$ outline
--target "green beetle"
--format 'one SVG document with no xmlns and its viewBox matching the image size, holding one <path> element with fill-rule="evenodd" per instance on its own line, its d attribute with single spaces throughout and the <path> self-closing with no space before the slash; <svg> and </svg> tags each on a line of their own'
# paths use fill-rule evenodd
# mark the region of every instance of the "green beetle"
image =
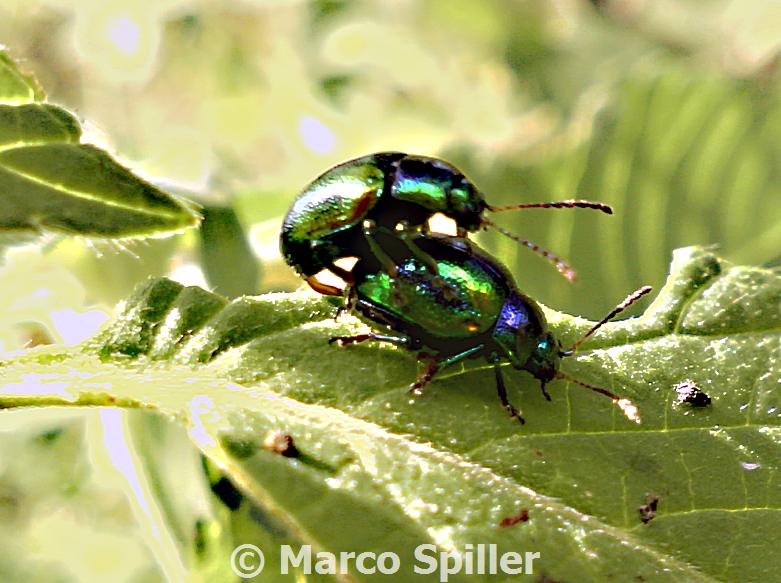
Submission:
<svg viewBox="0 0 781 583">
<path fill-rule="evenodd" d="M 540 381 L 543 394 L 550 401 L 545 385 L 554 379 L 566 379 L 611 398 L 629 418 L 636 420 L 637 412 L 633 404 L 605 389 L 577 381 L 558 371 L 561 358 L 571 356 L 582 342 L 601 326 L 652 289 L 645 286 L 629 296 L 568 350 L 563 350 L 560 342 L 548 331 L 544 315 L 536 302 L 518 290 L 511 276 L 503 266 L 467 239 L 434 235 L 414 239 L 421 250 L 436 260 L 438 275 L 435 279 L 424 264 L 414 257 L 401 261 L 395 275 L 373 269 L 371 262 L 358 261 L 353 269 L 354 280 L 347 297 L 347 305 L 352 312 L 371 326 L 384 328 L 384 332 L 334 337 L 329 341 L 348 344 L 370 340 L 391 343 L 418 353 L 418 359 L 425 363 L 420 375 L 410 386 L 410 391 L 419 392 L 444 367 L 468 358 L 485 358 L 494 368 L 498 395 L 502 404 L 511 415 L 524 423 L 519 411 L 509 402 L 501 370 L 501 362 L 508 362 L 517 369 L 526 371 Z M 398 243 L 387 237 L 380 242 L 391 255 L 403 252 Z"/>
<path fill-rule="evenodd" d="M 455 221 L 460 236 L 490 226 L 546 257 L 571 281 L 576 274 L 565 261 L 533 243 L 494 225 L 485 215 L 487 211 L 493 212 L 529 208 L 592 208 L 611 214 L 613 209 L 603 203 L 579 200 L 521 204 L 508 207 L 491 207 L 474 184 L 452 165 L 440 159 L 394 152 L 381 152 L 348 161 L 331 168 L 308 185 L 293 203 L 283 222 L 279 245 L 285 259 L 317 292 L 339 296 L 342 290 L 318 281 L 315 276 L 323 270 L 329 270 L 351 284 L 351 273 L 335 263 L 341 258 L 352 257 L 378 262 L 390 274 L 396 267 L 375 241 L 377 233 L 392 233 L 401 239 L 408 241 L 427 230 L 427 221 L 439 212 Z M 407 253 L 426 263 L 430 272 L 435 272 L 435 264 L 410 242 L 407 246 Z"/>
</svg>

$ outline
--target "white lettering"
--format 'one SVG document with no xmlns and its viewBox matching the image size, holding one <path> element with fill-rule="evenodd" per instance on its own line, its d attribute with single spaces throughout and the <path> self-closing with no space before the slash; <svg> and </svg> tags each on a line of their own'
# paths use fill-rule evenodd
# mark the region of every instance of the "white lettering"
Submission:
<svg viewBox="0 0 781 583">
<path fill-rule="evenodd" d="M 500 558 L 500 568 L 503 573 L 508 574 L 519 574 L 523 573 L 523 560 L 521 554 L 516 552 L 508 552 L 502 554 Z"/>
<path fill-rule="evenodd" d="M 298 554 L 294 554 L 290 545 L 282 545 L 280 548 L 280 568 L 281 574 L 288 574 L 289 566 L 295 568 L 302 567 L 302 571 L 306 574 L 311 574 L 311 545 L 302 545 Z"/>
<path fill-rule="evenodd" d="M 345 573 L 349 572 L 349 560 L 355 558 L 355 552 L 341 552 L 340 555 L 339 565 L 339 569 L 340 573 Z"/>
<path fill-rule="evenodd" d="M 376 561 L 376 557 L 374 553 L 368 552 L 359 553 L 356 560 L 356 568 L 359 573 L 364 574 L 373 574 L 376 572 L 376 568 L 374 566 L 370 567 L 365 567 L 365 562 L 367 559 Z"/>
<path fill-rule="evenodd" d="M 452 575 L 459 574 L 469 575 L 502 574 L 513 575 L 534 573 L 534 560 L 541 557 L 541 552 L 511 552 L 499 553 L 497 544 L 465 544 L 462 549 L 439 552 L 439 547 L 434 544 L 421 544 L 415 548 L 413 570 L 415 574 L 429 575 L 438 571 L 440 583 L 447 583 Z M 340 552 L 337 557 L 335 553 L 324 551 L 316 552 L 314 566 L 311 545 L 302 545 L 296 550 L 289 545 L 280 545 L 280 574 L 290 574 L 292 569 L 300 569 L 303 574 L 308 575 L 314 573 L 324 575 L 349 575 L 351 571 L 366 575 L 382 574 L 387 575 L 398 573 L 401 568 L 401 560 L 395 552 L 387 551 L 378 554 L 371 552 Z M 252 557 L 239 555 L 237 565 L 243 571 L 250 572 L 255 565 Z"/>
<path fill-rule="evenodd" d="M 377 568 L 381 574 L 396 574 L 400 568 L 400 559 L 394 552 L 382 552 L 377 558 Z M 385 564 L 390 559 L 390 568 Z"/>
<path fill-rule="evenodd" d="M 423 544 L 416 547 L 414 554 L 416 560 L 429 565 L 424 569 L 416 564 L 413 569 L 416 574 L 432 574 L 437 568 L 437 560 L 432 556 L 425 555 L 426 551 L 435 552 L 437 548 L 436 545 L 430 544 Z"/>
<path fill-rule="evenodd" d="M 334 554 L 329 552 L 318 552 L 316 556 L 317 559 L 315 565 L 315 572 L 319 574 L 330 574 L 334 575 L 337 574 L 336 561 Z"/>
<path fill-rule="evenodd" d="M 449 575 L 456 574 L 461 571 L 463 561 L 461 555 L 458 551 L 450 551 L 445 553 L 440 553 L 440 583 L 446 583 L 449 579 Z M 451 559 L 453 564 L 449 564 Z"/>
<path fill-rule="evenodd" d="M 533 574 L 533 562 L 535 559 L 539 559 L 541 555 L 540 552 L 525 552 L 525 561 L 526 567 L 525 574 Z"/>
<path fill-rule="evenodd" d="M 469 575 L 473 574 L 473 559 L 474 553 L 472 544 L 465 544 L 464 563 L 464 573 Z"/>
</svg>

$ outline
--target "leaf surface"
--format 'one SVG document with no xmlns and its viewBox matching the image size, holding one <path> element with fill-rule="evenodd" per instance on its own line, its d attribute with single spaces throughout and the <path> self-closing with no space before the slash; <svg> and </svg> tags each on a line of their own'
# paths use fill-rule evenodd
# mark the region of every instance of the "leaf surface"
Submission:
<svg viewBox="0 0 781 583">
<path fill-rule="evenodd" d="M 508 418 L 496 399 L 491 371 L 478 362 L 446 372 L 420 397 L 412 399 L 405 389 L 414 374 L 414 359 L 402 350 L 369 346 L 335 347 L 325 341 L 332 335 L 354 332 L 360 324 L 347 317 L 334 324 L 334 307 L 323 298 L 300 292 L 230 301 L 165 280 L 152 280 L 128 299 L 120 314 L 79 353 L 50 348 L 4 364 L 0 401 L 5 407 L 43 404 L 108 405 L 151 408 L 186 422 L 194 442 L 223 468 L 232 481 L 295 539 L 331 551 L 394 551 L 402 558 L 402 573 L 412 573 L 414 547 L 423 543 L 464 551 L 466 544 L 497 544 L 500 551 L 540 552 L 532 579 L 544 575 L 562 581 L 644 580 L 649 581 L 760 581 L 773 566 L 781 513 L 779 412 L 781 277 L 773 271 L 728 265 L 706 248 L 688 248 L 676 252 L 668 281 L 642 317 L 607 325 L 563 366 L 567 373 L 631 398 L 640 408 L 642 424 L 627 421 L 609 400 L 560 380 L 548 386 L 554 401 L 547 403 L 528 374 L 507 369 L 511 400 L 522 407 L 528 423 L 522 427 Z M 566 346 L 588 328 L 589 322 L 547 310 L 550 326 Z M 693 379 L 714 401 L 703 410 L 676 403 L 675 384 Z M 274 431 L 292 436 L 300 455 L 289 459 L 263 447 Z M 638 510 L 649 494 L 659 498 L 656 519 L 642 525 Z M 529 520 L 510 526 L 500 524 L 525 510 Z M 346 580 L 362 581 L 380 577 L 352 572 Z M 463 574 L 450 576 L 450 581 L 491 579 Z M 437 573 L 410 580 L 440 580 Z"/>
<path fill-rule="evenodd" d="M 81 142 L 81 127 L 77 118 L 65 109 L 44 102 L 44 96 L 34 80 L 20 71 L 5 52 L 0 51 L 0 203 L 0 235 L 12 242 L 26 235 L 37 235 L 47 232 L 65 233 L 91 237 L 119 238 L 153 236 L 180 230 L 197 225 L 198 217 L 191 207 L 139 177 L 104 151 L 92 145 Z"/>
</svg>

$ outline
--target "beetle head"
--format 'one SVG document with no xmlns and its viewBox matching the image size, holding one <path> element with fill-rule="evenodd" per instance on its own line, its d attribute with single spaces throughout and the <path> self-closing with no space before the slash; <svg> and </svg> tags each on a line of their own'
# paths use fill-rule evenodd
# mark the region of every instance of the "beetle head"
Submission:
<svg viewBox="0 0 781 583">
<path fill-rule="evenodd" d="M 562 355 L 561 344 L 550 332 L 545 332 L 539 339 L 525 363 L 524 368 L 544 384 L 548 383 L 556 377 Z"/>
</svg>

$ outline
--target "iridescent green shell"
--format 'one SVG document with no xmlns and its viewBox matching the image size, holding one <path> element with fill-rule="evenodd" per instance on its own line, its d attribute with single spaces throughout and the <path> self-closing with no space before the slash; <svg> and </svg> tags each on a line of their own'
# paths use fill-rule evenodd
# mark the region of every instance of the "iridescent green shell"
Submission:
<svg viewBox="0 0 781 583">
<path fill-rule="evenodd" d="M 378 167 L 375 156 L 367 156 L 336 167 L 316 179 L 299 196 L 294 202 L 283 223 L 282 232 L 290 241 L 312 241 L 331 234 L 360 224 L 379 199 L 384 185 L 385 173 Z"/>
<path fill-rule="evenodd" d="M 438 274 L 434 275 L 419 259 L 410 258 L 397 264 L 397 273 L 364 272 L 361 261 L 356 266 L 356 281 L 350 301 L 359 317 L 373 327 L 380 326 L 400 333 L 422 350 L 444 358 L 475 349 L 471 357 L 484 356 L 494 363 L 497 359 L 509 361 L 516 368 L 529 371 L 537 378 L 547 382 L 558 367 L 560 345 L 547 330 L 544 314 L 536 302 L 518 290 L 509 272 L 494 258 L 466 239 L 431 234 L 414 240 L 415 244 L 436 262 Z"/>
<path fill-rule="evenodd" d="M 414 222 L 423 222 L 433 214 L 442 213 L 451 218 L 465 231 L 474 231 L 482 225 L 482 215 L 487 207 L 483 196 L 469 180 L 457 169 L 443 160 L 421 156 L 406 156 L 395 163 L 396 167 L 388 196 L 394 200 L 412 204 L 420 209 L 421 214 L 412 218 Z"/>
<path fill-rule="evenodd" d="M 382 309 L 394 317 L 414 324 L 433 336 L 444 338 L 470 338 L 491 331 L 497 320 L 507 297 L 507 282 L 498 273 L 485 270 L 477 257 L 464 254 L 461 260 L 437 259 L 438 276 L 432 275 L 424 264 L 412 257 L 399 266 L 398 274 L 394 277 L 382 272 L 368 276 L 356 285 L 358 297 Z"/>
<path fill-rule="evenodd" d="M 333 269 L 338 258 L 371 254 L 371 246 L 364 235 L 364 222 L 379 231 L 394 232 L 401 222 L 413 227 L 422 226 L 435 214 L 440 212 L 452 218 L 463 230 L 472 231 L 483 225 L 482 214 L 487 207 L 483 197 L 459 171 L 446 162 L 434 158 L 408 155 L 398 152 L 380 152 L 349 161 L 333 167 L 316 179 L 297 197 L 283 222 L 280 240 L 281 251 L 287 263 L 308 279 L 324 269 Z"/>
</svg>

